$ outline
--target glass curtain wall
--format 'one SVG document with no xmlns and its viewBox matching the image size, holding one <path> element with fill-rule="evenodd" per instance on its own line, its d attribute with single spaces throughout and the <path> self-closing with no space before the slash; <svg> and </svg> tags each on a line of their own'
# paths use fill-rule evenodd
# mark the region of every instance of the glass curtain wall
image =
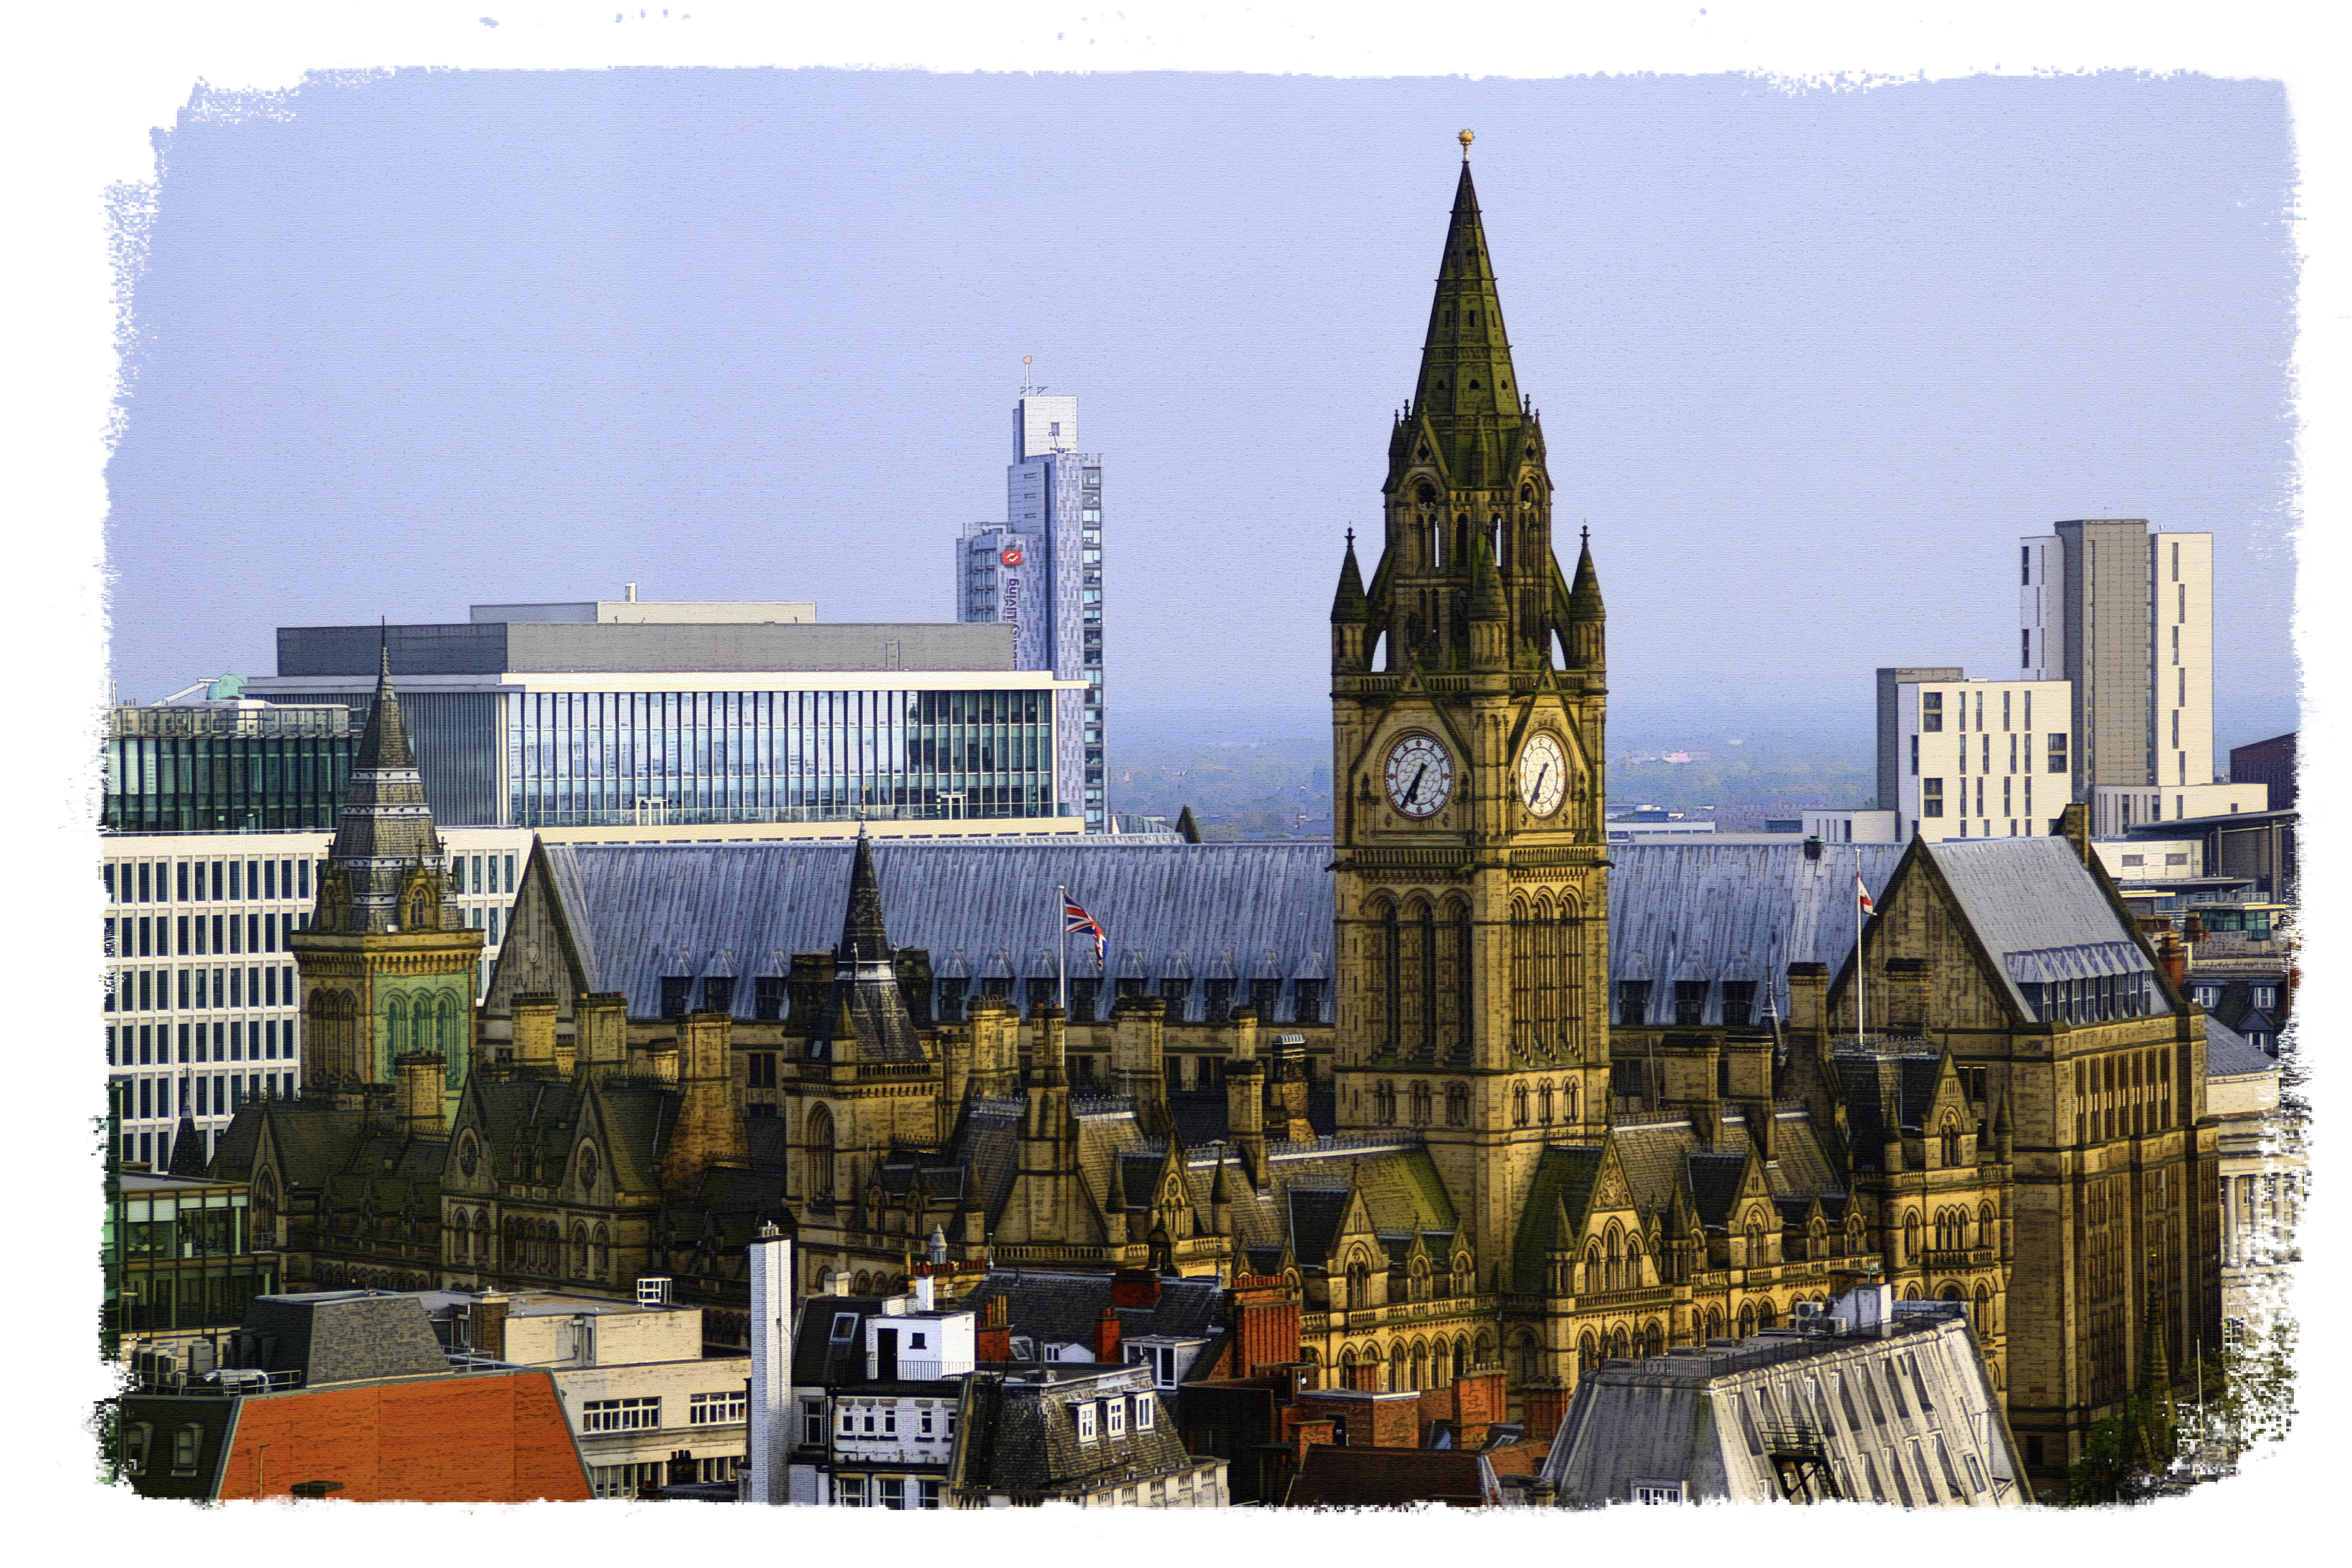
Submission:
<svg viewBox="0 0 2352 1568">
<path fill-rule="evenodd" d="M 106 831 L 123 834 L 332 829 L 358 735 L 336 736 L 117 736 L 107 741 L 103 825 Z"/>
<path fill-rule="evenodd" d="M 1055 816 L 1050 692 L 1031 690 L 922 692 L 899 690 L 737 692 L 545 692 L 509 698 L 507 741 L 512 826 L 545 826 Z"/>
</svg>

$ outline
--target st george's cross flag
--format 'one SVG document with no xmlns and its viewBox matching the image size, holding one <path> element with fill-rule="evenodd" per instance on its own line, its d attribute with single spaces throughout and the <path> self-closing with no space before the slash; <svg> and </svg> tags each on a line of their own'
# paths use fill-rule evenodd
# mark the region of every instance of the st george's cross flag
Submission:
<svg viewBox="0 0 2352 1568">
<path fill-rule="evenodd" d="M 1107 944 L 1106 933 L 1097 921 L 1063 892 L 1062 899 L 1066 934 L 1087 933 L 1092 936 L 1097 965 L 1103 963 Z"/>
<path fill-rule="evenodd" d="M 1858 911 L 1864 916 L 1874 915 L 1874 903 L 1859 872 L 1855 876 Z"/>
</svg>

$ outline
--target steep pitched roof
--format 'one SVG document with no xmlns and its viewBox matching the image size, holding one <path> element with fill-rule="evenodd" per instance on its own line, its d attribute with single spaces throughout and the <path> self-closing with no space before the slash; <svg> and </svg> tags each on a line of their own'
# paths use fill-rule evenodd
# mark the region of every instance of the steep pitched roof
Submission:
<svg viewBox="0 0 2352 1568">
<path fill-rule="evenodd" d="M 1883 892 L 1904 852 L 1901 845 L 1840 846 L 1810 861 L 1801 845 L 1664 843 L 1611 846 L 1609 952 L 1611 996 L 1621 980 L 1652 981 L 1654 1017 L 1671 1002 L 1675 980 L 1743 981 L 1759 985 L 1750 1021 L 1760 1026 L 1768 993 L 1782 1018 L 1788 1016 L 1787 965 L 1799 961 L 1836 964 L 1854 942 L 1853 884 L 1857 868 L 1874 898 Z M 1721 1024 L 1721 985 L 1710 984 L 1702 1024 Z"/>
<path fill-rule="evenodd" d="M 1924 846 L 1985 950 L 2000 964 L 2014 1005 L 2030 1017 L 2032 1012 L 2020 984 L 2154 972 L 2154 964 L 2084 863 L 2063 837 L 2038 837 L 1947 840 Z"/>
<path fill-rule="evenodd" d="M 962 950 L 974 964 L 1007 949 L 1013 977 L 1047 978 L 1057 933 L 1054 889 L 1065 884 L 1107 928 L 1114 949 L 1140 948 L 1155 980 L 1179 949 L 1204 954 L 1275 952 L 1287 994 L 1292 978 L 1328 963 L 1333 904 L 1328 847 L 1310 844 L 1138 844 L 1076 838 L 1050 843 L 879 843 L 870 850 L 889 939 L 943 956 Z M 843 843 L 721 845 L 544 845 L 536 859 L 554 885 L 581 969 L 577 990 L 625 992 L 632 1016 L 658 1016 L 662 977 L 676 974 L 679 951 L 699 970 L 730 949 L 740 973 L 784 974 L 793 952 L 831 949 L 841 931 L 842 897 L 856 850 Z M 1072 973 L 1089 974 L 1092 954 L 1072 948 Z M 737 1001 L 748 1006 L 755 988 L 738 985 Z"/>
</svg>

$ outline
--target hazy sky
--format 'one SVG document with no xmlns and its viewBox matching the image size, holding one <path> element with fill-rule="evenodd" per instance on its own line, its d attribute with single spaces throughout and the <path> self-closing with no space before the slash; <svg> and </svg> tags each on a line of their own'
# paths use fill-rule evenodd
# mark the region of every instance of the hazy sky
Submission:
<svg viewBox="0 0 2352 1568">
<path fill-rule="evenodd" d="M 195 105 L 161 141 L 162 184 L 140 280 L 127 427 L 111 468 L 114 664 L 124 696 L 148 700 L 221 669 L 268 673 L 278 625 L 464 618 L 467 603 L 610 596 L 814 598 L 824 620 L 948 618 L 951 540 L 967 521 L 1001 515 L 1011 402 L 1025 353 L 1050 390 L 1080 396 L 1085 445 L 1105 453 L 1111 727 L 1189 711 L 1204 726 L 1320 710 L 1341 530 L 1375 528 L 1391 415 L 1411 389 L 1465 124 L 1476 129 L 1475 170 L 1519 374 L 1545 416 L 1563 551 L 1588 519 L 1608 604 L 1615 712 L 1754 716 L 1840 703 L 1866 735 L 1872 668 L 1897 662 L 2014 667 L 2016 537 L 2063 518 L 2130 516 L 2217 535 L 2220 746 L 2291 728 L 2289 127 L 2277 87 L 2190 78 L 1981 79 L 1808 94 L 1730 77 L 1503 81 L 632 69 L 573 73 L 418 72 L 312 83 L 283 100 Z"/>
</svg>

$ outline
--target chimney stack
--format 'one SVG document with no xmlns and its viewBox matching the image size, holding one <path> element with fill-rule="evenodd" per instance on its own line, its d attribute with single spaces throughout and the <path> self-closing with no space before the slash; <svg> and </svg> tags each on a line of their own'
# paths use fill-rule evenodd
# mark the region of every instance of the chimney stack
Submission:
<svg viewBox="0 0 2352 1568">
<path fill-rule="evenodd" d="M 402 1132 L 413 1137 L 439 1137 L 445 1132 L 444 1103 L 446 1072 L 446 1060 L 435 1051 L 404 1052 L 395 1058 L 399 1122 Z"/>
<path fill-rule="evenodd" d="M 1099 1363 L 1117 1363 L 1119 1359 L 1120 1322 L 1115 1307 L 1106 1305 L 1098 1312 L 1094 1336 L 1094 1360 Z"/>
<path fill-rule="evenodd" d="M 787 1458 L 793 1445 L 791 1403 L 793 1243 L 771 1221 L 747 1244 L 751 1352 L 744 1500 L 749 1502 L 781 1505 L 788 1501 Z"/>
<path fill-rule="evenodd" d="M 492 1290 L 468 1305 L 469 1339 L 474 1355 L 502 1361 L 505 1355 L 504 1330 L 509 1310 L 509 1299 L 502 1293 Z"/>
<path fill-rule="evenodd" d="M 726 1013 L 700 1012 L 683 1019 L 681 1037 L 671 1057 L 683 1100 L 663 1158 L 661 1175 L 665 1190 L 677 1194 L 690 1191 L 704 1171 L 719 1162 L 742 1162 L 748 1154 L 743 1113 L 730 1068 L 731 1018 Z"/>
<path fill-rule="evenodd" d="M 551 993 L 516 994 L 511 1000 L 514 1059 L 520 1071 L 527 1073 L 536 1069 L 552 1073 L 557 1066 L 556 1043 L 557 1000 Z"/>
<path fill-rule="evenodd" d="M 1254 1188 L 1263 1191 L 1268 1186 L 1264 1121 L 1264 1065 L 1255 1056 L 1256 1018 L 1253 1010 L 1244 1007 L 1234 1011 L 1234 1053 L 1226 1068 L 1228 1130 L 1238 1158 Z"/>
<path fill-rule="evenodd" d="M 591 1079 L 598 1082 L 626 1069 L 628 1059 L 625 995 L 618 992 L 584 993 L 576 999 L 574 1010 L 575 1061 L 587 1068 Z"/>
</svg>

